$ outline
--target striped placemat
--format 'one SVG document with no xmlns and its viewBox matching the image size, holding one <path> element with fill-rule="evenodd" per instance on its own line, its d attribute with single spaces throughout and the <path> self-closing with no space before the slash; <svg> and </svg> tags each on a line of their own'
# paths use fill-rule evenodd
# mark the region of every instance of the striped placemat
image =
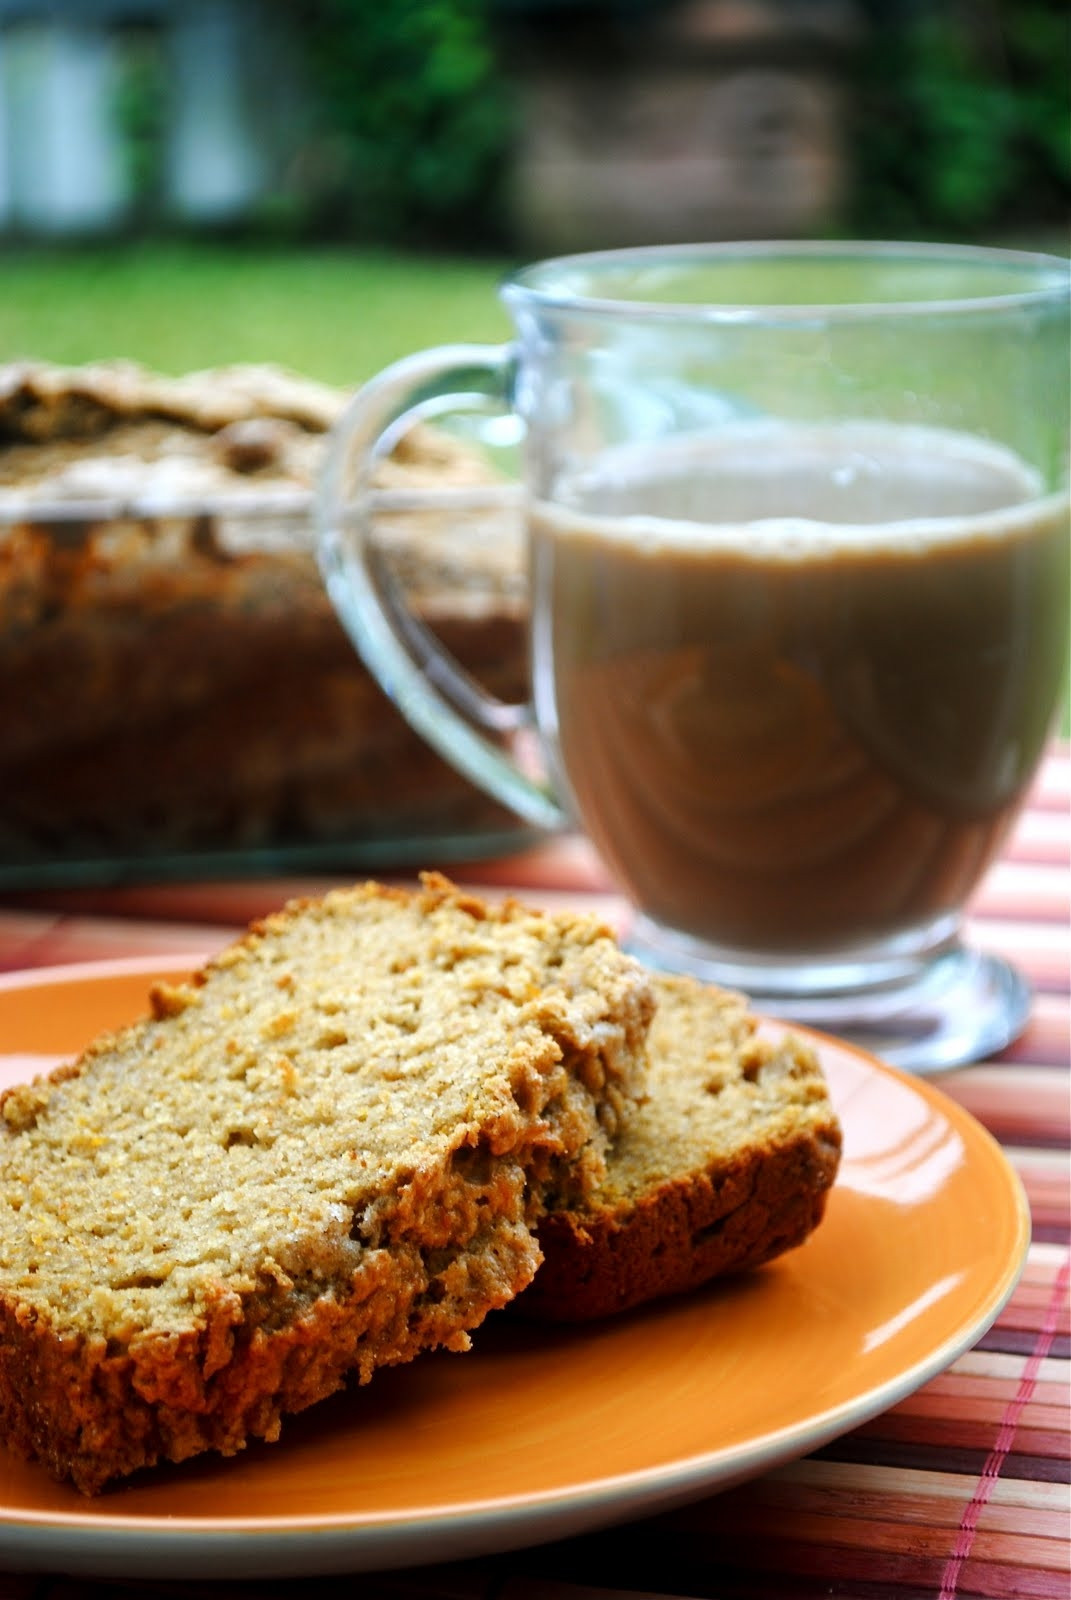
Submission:
<svg viewBox="0 0 1071 1600">
<path fill-rule="evenodd" d="M 888 1411 L 810 1457 L 684 1509 L 564 1543 L 472 1563 L 373 1577 L 308 1579 L 300 1584 L 385 1600 L 695 1600 L 818 1600 L 1068 1600 L 1071 1590 L 1071 746 L 1054 745 L 1007 848 L 970 906 L 970 936 L 1016 961 L 1035 987 L 1034 1009 L 1026 1032 L 998 1057 L 943 1076 L 939 1085 L 994 1133 L 1023 1181 L 1033 1213 L 1032 1243 L 1021 1283 L 989 1333 L 947 1370 Z M 319 878 L 252 883 L 196 884 L 12 897 L 0 904 L 0 968 L 11 970 L 133 954 L 184 955 L 222 945 L 233 929 L 294 893 L 317 892 L 327 881 Z M 542 903 L 592 906 L 619 923 L 626 911 L 585 842 L 570 838 L 510 858 L 453 868 L 453 876 L 494 893 L 518 892 Z M 278 1596 L 298 1593 L 299 1583 L 141 1583 L 0 1573 L 0 1600 L 128 1600 L 215 1594 Z"/>
</svg>

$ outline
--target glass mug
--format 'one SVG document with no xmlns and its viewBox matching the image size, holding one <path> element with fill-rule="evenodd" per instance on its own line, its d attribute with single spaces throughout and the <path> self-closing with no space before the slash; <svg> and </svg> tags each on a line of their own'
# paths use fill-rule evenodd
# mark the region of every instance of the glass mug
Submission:
<svg viewBox="0 0 1071 1600">
<path fill-rule="evenodd" d="M 501 291 L 517 330 L 513 344 L 432 349 L 392 365 L 353 397 L 333 436 L 319 492 L 320 558 L 331 597 L 365 662 L 416 729 L 466 775 L 537 827 L 582 826 L 633 906 L 626 942 L 647 962 L 746 990 L 760 1011 L 834 1029 L 917 1071 L 935 1070 L 997 1050 L 1023 1027 L 1028 988 L 1010 965 L 962 942 L 963 909 L 1014 819 L 1041 758 L 1065 680 L 1068 630 L 1069 263 L 1022 252 L 931 245 L 761 243 L 613 251 L 548 261 L 521 270 Z M 490 409 L 511 418 L 519 436 L 530 575 L 531 706 L 506 706 L 472 682 L 411 614 L 378 565 L 370 532 L 373 463 L 416 418 Z"/>
</svg>

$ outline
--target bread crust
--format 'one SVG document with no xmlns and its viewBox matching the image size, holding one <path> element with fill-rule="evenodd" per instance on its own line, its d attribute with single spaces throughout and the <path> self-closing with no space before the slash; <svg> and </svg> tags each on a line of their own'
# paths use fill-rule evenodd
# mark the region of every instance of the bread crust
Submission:
<svg viewBox="0 0 1071 1600">
<path fill-rule="evenodd" d="M 515 1308 L 529 1317 L 565 1321 L 588 1320 L 618 1313 L 647 1301 L 692 1290 L 723 1274 L 752 1269 L 803 1243 L 822 1220 L 840 1161 L 842 1135 L 817 1058 L 811 1048 L 790 1035 L 773 1042 L 757 1035 L 757 1021 L 740 997 L 678 977 L 655 980 L 658 1008 L 649 1038 L 649 1098 L 609 1154 L 607 1177 L 583 1206 L 556 1209 L 538 1225 L 544 1263 Z"/>
<path fill-rule="evenodd" d="M 573 1202 L 592 1190 L 605 1169 L 604 1149 L 642 1091 L 645 1037 L 653 1002 L 645 977 L 595 918 L 545 917 L 512 903 L 495 908 L 430 874 L 418 892 L 371 885 L 293 904 L 258 924 L 186 983 L 155 988 L 151 1017 L 98 1040 L 72 1065 L 0 1096 L 0 1439 L 87 1493 L 156 1460 L 180 1461 L 207 1448 L 231 1455 L 251 1439 L 276 1439 L 283 1416 L 433 1346 L 465 1350 L 471 1329 L 524 1288 L 540 1260 L 533 1231 L 547 1194 Z"/>
</svg>

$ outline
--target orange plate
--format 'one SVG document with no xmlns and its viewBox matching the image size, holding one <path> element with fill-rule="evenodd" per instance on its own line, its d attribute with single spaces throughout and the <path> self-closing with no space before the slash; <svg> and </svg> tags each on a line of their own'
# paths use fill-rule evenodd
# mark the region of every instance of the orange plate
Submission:
<svg viewBox="0 0 1071 1600">
<path fill-rule="evenodd" d="M 209 1456 L 159 1470 L 90 1502 L 0 1449 L 0 1565 L 132 1577 L 242 1577 L 410 1566 L 560 1538 L 702 1496 L 806 1453 L 887 1408 L 940 1370 L 983 1334 L 1010 1295 L 1025 1259 L 1030 1220 L 1019 1182 L 996 1143 L 968 1114 L 927 1083 L 906 1078 L 841 1042 L 815 1037 L 845 1132 L 845 1156 L 824 1223 L 803 1247 L 755 1274 L 600 1324 L 556 1331 L 495 1317 L 479 1331 L 470 1355 L 431 1354 L 289 1420 L 277 1446 L 256 1445 L 231 1461 Z M 0 1085 L 20 1080 L 74 1053 L 97 1030 L 144 1013 L 149 977 L 177 977 L 156 958 L 19 974 L 0 983 Z"/>
</svg>

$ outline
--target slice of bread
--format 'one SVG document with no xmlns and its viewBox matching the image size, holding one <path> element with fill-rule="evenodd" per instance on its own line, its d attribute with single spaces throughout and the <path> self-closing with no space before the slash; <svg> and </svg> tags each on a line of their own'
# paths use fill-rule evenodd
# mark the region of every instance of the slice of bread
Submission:
<svg viewBox="0 0 1071 1600">
<path fill-rule="evenodd" d="M 595 918 L 541 915 L 512 903 L 496 909 L 431 875 L 418 892 L 370 885 L 291 905 L 253 928 L 185 985 L 154 990 L 153 1016 L 97 1041 L 74 1063 L 0 1098 L 0 1438 L 88 1493 L 143 1466 L 212 1449 L 231 1455 L 252 1438 L 276 1439 L 282 1416 L 432 1346 L 466 1349 L 469 1330 L 525 1287 L 540 1260 L 532 1229 L 545 1203 L 582 1204 L 604 1174 L 604 1148 L 642 1092 L 652 995 L 646 977 Z"/>
<path fill-rule="evenodd" d="M 538 1227 L 544 1262 L 516 1309 L 531 1316 L 557 1320 L 581 1320 L 609 1315 L 655 1298 L 692 1289 L 718 1275 L 754 1267 L 801 1243 L 820 1221 L 841 1159 L 841 1134 L 818 1059 L 810 1047 L 790 1035 L 773 1042 L 758 1036 L 756 1019 L 742 997 L 683 978 L 658 977 L 654 982 L 659 1005 L 649 1035 L 649 1099 L 616 1141 L 603 1182 L 588 1201 L 550 1213 Z"/>
</svg>

